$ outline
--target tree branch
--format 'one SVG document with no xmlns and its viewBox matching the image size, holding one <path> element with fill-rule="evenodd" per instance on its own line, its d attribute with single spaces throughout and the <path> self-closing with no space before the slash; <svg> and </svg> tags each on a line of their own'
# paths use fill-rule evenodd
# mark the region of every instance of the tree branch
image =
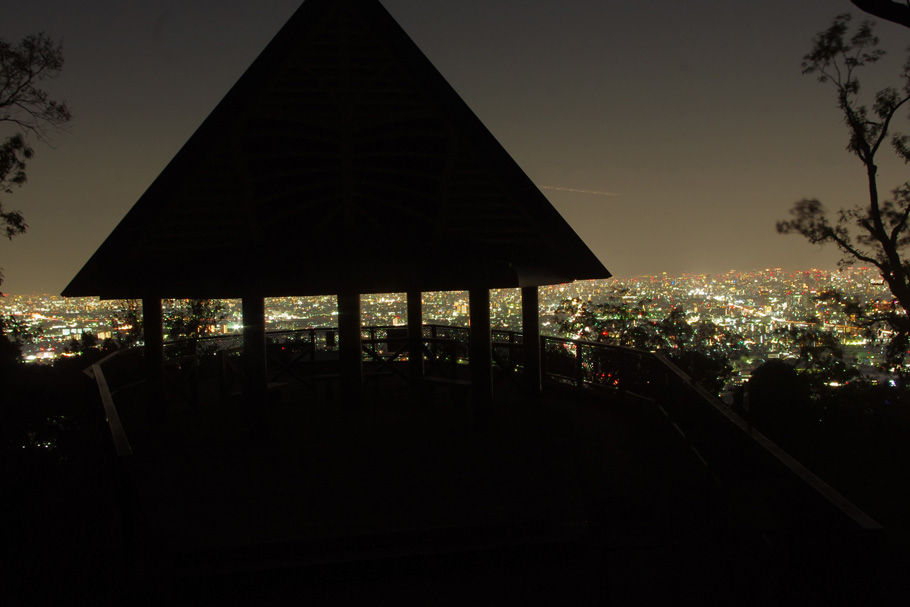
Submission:
<svg viewBox="0 0 910 607">
<path fill-rule="evenodd" d="M 839 236 L 832 230 L 827 237 L 832 240 L 847 253 L 859 260 L 874 265 L 882 272 L 886 272 L 886 266 L 880 261 L 862 253 L 851 245 L 844 239 Z"/>
<path fill-rule="evenodd" d="M 910 94 L 899 101 L 891 110 L 881 123 L 881 130 L 877 139 L 872 148 L 872 154 L 875 154 L 888 134 L 888 128 L 893 117 L 901 107 L 903 105 L 910 100 Z"/>
<path fill-rule="evenodd" d="M 908 183 L 902 187 L 898 188 L 894 191 L 895 201 L 895 205 L 903 201 L 904 209 L 893 226 L 890 235 L 890 241 L 893 247 L 898 248 L 898 237 L 901 231 L 905 228 L 910 217 L 910 200 L 908 200 Z"/>
</svg>

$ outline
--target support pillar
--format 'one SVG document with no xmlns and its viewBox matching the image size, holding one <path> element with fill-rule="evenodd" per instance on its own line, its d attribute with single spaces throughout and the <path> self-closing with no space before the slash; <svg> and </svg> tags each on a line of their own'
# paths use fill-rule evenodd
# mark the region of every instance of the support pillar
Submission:
<svg viewBox="0 0 910 607">
<path fill-rule="evenodd" d="M 160 297 L 143 297 L 142 302 L 142 310 L 144 346 L 145 374 L 148 387 L 148 394 L 156 410 L 152 415 L 158 415 L 164 404 L 163 400 L 164 394 L 163 385 L 164 367 L 162 301 Z"/>
<path fill-rule="evenodd" d="M 260 410 L 265 406 L 267 387 L 267 359 L 265 333 L 264 297 L 255 295 L 242 297 L 243 347 L 243 365 L 245 374 L 244 399 L 248 405 Z"/>
<path fill-rule="evenodd" d="M 541 346 L 539 316 L 539 299 L 537 286 L 531 286 L 521 288 L 522 304 L 522 325 L 524 360 L 524 379 L 529 394 L 532 399 L 539 398 L 542 388 L 541 357 Z"/>
<path fill-rule="evenodd" d="M 424 362 L 422 322 L 422 293 L 418 291 L 408 291 L 407 296 L 408 349 L 408 358 L 411 382 L 416 386 L 421 380 L 424 373 Z"/>
<path fill-rule="evenodd" d="M 342 397 L 346 404 L 357 406 L 361 402 L 363 378 L 361 324 L 361 302 L 359 293 L 338 294 L 339 350 L 339 357 L 342 393 Z"/>
<path fill-rule="evenodd" d="M 472 385 L 472 401 L 474 406 L 475 414 L 479 417 L 483 416 L 488 409 L 492 402 L 492 347 L 490 313 L 490 296 L 489 289 L 470 289 L 469 294 L 470 336 L 470 369 Z"/>
</svg>

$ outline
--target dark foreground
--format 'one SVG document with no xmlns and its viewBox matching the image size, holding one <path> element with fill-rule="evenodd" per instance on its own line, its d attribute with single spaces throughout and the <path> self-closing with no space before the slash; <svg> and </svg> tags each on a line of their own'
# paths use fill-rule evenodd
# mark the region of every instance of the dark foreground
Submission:
<svg viewBox="0 0 910 607">
<path fill-rule="evenodd" d="M 729 491 L 717 486 L 700 461 L 659 414 L 636 400 L 552 388 L 538 405 L 527 401 L 507 377 L 497 383 L 497 400 L 487 413 L 472 411 L 462 385 L 439 386 L 414 396 L 394 382 L 368 385 L 363 407 L 345 408 L 330 391 L 283 390 L 257 419 L 235 399 L 174 398 L 164 416 L 150 415 L 141 385 L 126 387 L 115 396 L 135 453 L 122 478 L 91 380 L 74 379 L 57 396 L 45 389 L 48 408 L 59 408 L 65 396 L 69 408 L 58 433 L 69 443 L 47 448 L 29 444 L 5 460 L 4 528 L 8 537 L 3 583 L 10 604 L 205 604 L 390 603 L 405 600 L 437 604 L 510 604 L 514 603 L 643 604 L 671 601 L 745 604 L 850 604 L 857 596 L 832 595 L 824 573 L 796 550 L 784 551 L 762 536 L 764 508 L 731 507 Z M 892 599 L 887 591 L 867 602 Z"/>
</svg>

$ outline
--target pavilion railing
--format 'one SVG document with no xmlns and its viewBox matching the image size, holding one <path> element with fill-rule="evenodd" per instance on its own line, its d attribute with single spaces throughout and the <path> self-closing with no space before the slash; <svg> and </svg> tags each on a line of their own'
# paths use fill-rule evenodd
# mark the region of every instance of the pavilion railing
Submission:
<svg viewBox="0 0 910 607">
<path fill-rule="evenodd" d="M 294 330 L 268 331 L 269 381 L 298 381 L 309 385 L 315 380 L 329 380 L 339 378 L 333 363 L 338 351 L 339 337 L 337 326 Z M 192 353 L 186 353 L 186 347 L 176 348 L 178 342 L 168 342 L 165 349 L 171 353 L 169 364 L 177 369 L 184 382 L 195 380 L 201 366 L 205 366 L 204 359 L 214 357 L 218 362 L 207 365 L 218 368 L 222 379 L 222 393 L 236 391 L 242 383 L 243 372 L 240 357 L 242 349 L 242 336 L 238 334 L 201 337 L 192 344 Z M 424 358 L 427 375 L 451 378 L 459 374 L 458 368 L 468 364 L 469 328 L 437 324 L 426 324 L 423 329 Z M 402 326 L 378 325 L 362 328 L 361 336 L 364 362 L 373 363 L 367 373 L 374 375 L 388 371 L 406 380 L 407 375 L 397 367 L 409 359 L 407 328 Z M 515 332 L 493 331 L 494 339 L 500 334 L 512 333 L 504 339 L 515 341 Z"/>
</svg>

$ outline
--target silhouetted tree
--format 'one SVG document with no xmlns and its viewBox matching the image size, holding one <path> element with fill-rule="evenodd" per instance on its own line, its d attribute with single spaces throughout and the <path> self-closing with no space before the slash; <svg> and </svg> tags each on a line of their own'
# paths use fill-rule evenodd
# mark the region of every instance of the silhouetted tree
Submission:
<svg viewBox="0 0 910 607">
<path fill-rule="evenodd" d="M 675 307 L 657 326 L 659 338 L 663 343 L 659 348 L 675 363 L 687 372 L 695 381 L 716 394 L 721 391 L 733 372 L 733 360 L 746 354 L 742 336 L 710 321 L 702 320 L 694 324 L 687 322 L 682 307 Z"/>
<path fill-rule="evenodd" d="M 832 84 L 849 136 L 847 150 L 858 158 L 865 167 L 868 190 L 868 203 L 838 210 L 835 220 L 831 221 L 819 199 L 803 199 L 793 205 L 790 220 L 777 222 L 777 230 L 782 234 L 799 233 L 814 244 L 834 243 L 842 253 L 841 267 L 846 267 L 859 261 L 876 266 L 902 310 L 879 318 L 889 324 L 898 336 L 898 343 L 905 340 L 910 331 L 910 321 L 905 313 L 910 310 L 910 266 L 904 258 L 910 239 L 908 220 L 910 213 L 910 182 L 905 182 L 893 190 L 891 199 L 882 200 L 879 191 L 876 155 L 887 143 L 905 163 L 910 162 L 910 137 L 891 132 L 893 122 L 910 101 L 910 55 L 903 66 L 901 90 L 891 87 L 881 89 L 874 95 L 871 106 L 859 102 L 860 83 L 856 74 L 859 69 L 880 59 L 884 54 L 869 22 L 862 22 L 852 34 L 849 30 L 851 16 L 838 15 L 830 27 L 816 36 L 812 50 L 802 60 L 803 73 L 817 75 L 819 81 Z"/>
<path fill-rule="evenodd" d="M 591 301 L 563 300 L 556 310 L 557 321 L 563 333 L 579 339 L 637 348 L 652 349 L 658 346 L 657 323 L 650 319 L 646 307 L 651 301 L 647 299 L 638 299 L 633 302 L 624 301 L 629 289 L 619 289 L 610 294 L 602 301 L 595 304 Z"/>
<path fill-rule="evenodd" d="M 56 77 L 63 68 L 63 56 L 60 44 L 53 41 L 43 33 L 26 36 L 15 46 L 0 38 L 0 123 L 9 133 L 0 142 L 0 195 L 11 194 L 14 187 L 21 187 L 26 181 L 27 161 L 32 158 L 34 152 L 28 141 L 29 136 L 45 141 L 48 129 L 60 128 L 72 118 L 67 104 L 52 99 L 40 85 L 43 81 Z M 26 231 L 27 225 L 20 211 L 6 209 L 0 199 L 0 228 L 9 239 Z"/>
<path fill-rule="evenodd" d="M 861 375 L 851 360 L 847 360 L 844 350 L 836 335 L 822 328 L 822 324 L 818 318 L 809 318 L 805 328 L 795 327 L 778 330 L 778 337 L 789 344 L 789 350 L 797 354 L 796 367 L 803 372 L 808 385 L 817 393 L 823 390 L 825 386 L 833 384 L 843 385 Z"/>
<path fill-rule="evenodd" d="M 30 328 L 21 320 L 11 315 L 0 315 L 0 366 L 8 368 L 13 364 L 21 361 L 22 347 L 27 341 L 38 338 L 42 333 L 41 329 Z"/>
<path fill-rule="evenodd" d="M 910 27 L 910 2 L 906 1 L 902 2 L 898 2 L 890 0 L 851 0 L 856 7 L 868 13 L 889 21 L 908 27 Z"/>
<path fill-rule="evenodd" d="M 687 322 L 683 308 L 675 307 L 660 321 L 650 320 L 646 307 L 650 300 L 644 299 L 626 303 L 621 296 L 627 293 L 623 290 L 610 295 L 605 302 L 595 303 L 588 301 L 564 300 L 556 310 L 556 319 L 563 333 L 575 338 L 615 345 L 660 351 L 690 374 L 694 380 L 713 392 L 721 390 L 733 371 L 732 360 L 745 354 L 742 337 L 709 321 L 699 321 L 693 325 Z"/>
<path fill-rule="evenodd" d="M 113 321 L 117 332 L 118 338 L 122 345 L 126 347 L 131 347 L 137 345 L 143 338 L 143 323 L 140 305 L 137 300 L 123 300 L 121 310 L 114 315 Z"/>
<path fill-rule="evenodd" d="M 808 385 L 804 377 L 800 376 L 792 365 L 777 359 L 773 359 L 764 363 L 754 370 L 746 387 L 746 396 L 743 403 L 744 415 L 761 431 L 777 442 L 789 445 L 802 436 L 806 436 L 806 430 L 811 418 Z"/>
<path fill-rule="evenodd" d="M 7 325 L 11 317 L 5 318 L 0 314 L 0 374 L 19 361 L 21 356 L 21 344 L 10 336 L 10 331 Z"/>
<path fill-rule="evenodd" d="M 89 331 L 83 331 L 78 339 L 74 337 L 67 343 L 66 350 L 73 354 L 83 355 L 98 347 L 99 343 L 97 336 L 93 333 Z"/>
<path fill-rule="evenodd" d="M 177 349 L 182 353 L 191 354 L 196 352 L 196 347 L 200 338 L 210 332 L 210 328 L 223 320 L 226 316 L 226 310 L 221 300 L 203 299 L 188 299 L 183 310 L 176 313 L 171 319 L 167 327 L 167 332 L 170 339 L 177 342 Z"/>
</svg>

